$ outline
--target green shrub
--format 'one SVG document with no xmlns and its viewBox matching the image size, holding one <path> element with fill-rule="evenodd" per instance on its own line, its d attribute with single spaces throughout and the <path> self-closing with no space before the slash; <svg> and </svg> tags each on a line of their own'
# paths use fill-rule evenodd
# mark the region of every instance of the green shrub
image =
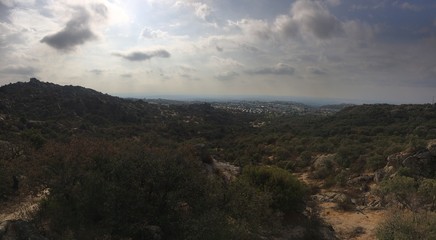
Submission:
<svg viewBox="0 0 436 240">
<path fill-rule="evenodd" d="M 294 211 L 300 211 L 304 209 L 304 199 L 306 191 L 306 187 L 293 176 L 292 174 L 285 170 L 277 167 L 269 166 L 246 166 L 243 171 L 242 178 L 255 187 L 264 192 L 270 193 L 272 198 L 272 208 L 287 213 Z"/>
<path fill-rule="evenodd" d="M 407 212 L 400 212 L 396 211 L 391 213 L 378 227 L 376 233 L 377 238 L 381 240 L 413 240 L 417 239 L 428 240 L 436 239 L 436 213 L 432 212 L 415 213 Z"/>
<path fill-rule="evenodd" d="M 207 176 L 200 160 L 195 158 L 195 153 L 185 149 L 177 149 L 177 153 L 160 149 L 148 149 L 138 145 L 120 144 L 116 145 L 101 143 L 77 143 L 64 146 L 58 146 L 42 155 L 50 157 L 47 164 L 50 193 L 49 198 L 42 204 L 39 216 L 40 222 L 49 224 L 51 237 L 55 239 L 93 239 L 98 236 L 106 235 L 114 239 L 126 238 L 137 239 L 146 239 L 151 234 L 149 229 L 158 227 L 161 231 L 161 237 L 165 239 L 256 239 L 256 233 L 262 230 L 270 222 L 270 198 L 265 194 L 261 194 L 254 188 L 246 184 L 236 182 L 229 185 L 218 179 Z M 102 148 L 109 153 L 102 152 Z"/>
</svg>

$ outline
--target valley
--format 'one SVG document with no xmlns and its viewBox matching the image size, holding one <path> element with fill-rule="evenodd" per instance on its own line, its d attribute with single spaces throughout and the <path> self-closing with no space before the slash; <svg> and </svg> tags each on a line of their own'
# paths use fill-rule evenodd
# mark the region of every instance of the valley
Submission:
<svg viewBox="0 0 436 240">
<path fill-rule="evenodd" d="M 277 102 L 228 102 L 224 103 L 192 102 L 171 102 L 120 98 L 77 86 L 62 86 L 33 79 L 29 82 L 20 82 L 0 87 L 0 224 L 0 239 L 10 239 L 11 234 L 21 234 L 20 229 L 33 229 L 25 234 L 41 239 L 294 239 L 408 239 L 413 236 L 422 239 L 431 239 L 435 236 L 436 156 L 436 104 L 408 105 L 390 105 L 386 104 L 330 106 L 316 109 L 301 104 Z M 412 220 L 421 218 L 423 223 Z"/>
</svg>

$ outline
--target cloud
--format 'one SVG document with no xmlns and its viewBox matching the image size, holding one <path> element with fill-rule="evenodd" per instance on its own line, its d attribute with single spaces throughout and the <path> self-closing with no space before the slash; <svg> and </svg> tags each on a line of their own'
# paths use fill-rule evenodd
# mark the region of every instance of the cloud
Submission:
<svg viewBox="0 0 436 240">
<path fill-rule="evenodd" d="M 108 7 L 107 9 L 106 5 L 102 4 L 95 4 L 91 5 L 92 10 L 103 18 L 106 19 L 108 16 Z"/>
<path fill-rule="evenodd" d="M 113 53 L 114 56 L 122 57 L 123 58 L 130 61 L 143 61 L 148 60 L 152 58 L 158 57 L 159 58 L 168 58 L 172 55 L 167 51 L 162 49 L 161 50 L 149 51 L 133 51 L 129 53 Z"/>
<path fill-rule="evenodd" d="M 227 72 L 223 72 L 215 75 L 215 79 L 223 81 L 226 81 L 231 80 L 239 76 L 239 73 L 238 73 L 234 71 L 225 71 Z"/>
<path fill-rule="evenodd" d="M 228 25 L 231 27 L 236 27 L 242 31 L 245 34 L 249 36 L 253 36 L 259 38 L 263 40 L 266 40 L 270 38 L 272 34 L 271 30 L 267 22 L 263 20 L 251 19 L 242 19 L 240 20 L 235 22 L 231 21 L 228 21 Z"/>
<path fill-rule="evenodd" d="M 341 4 L 341 0 L 326 0 L 328 4 L 332 5 L 333 6 L 337 6 Z"/>
<path fill-rule="evenodd" d="M 335 16 L 331 14 L 328 10 L 321 2 L 308 0 L 300 0 L 295 2 L 291 9 L 292 19 L 298 23 L 303 31 L 308 32 L 320 39 L 327 39 L 332 37 L 341 32 L 342 27 L 340 22 Z"/>
<path fill-rule="evenodd" d="M 279 63 L 272 67 L 261 68 L 261 69 L 247 71 L 248 74 L 257 75 L 290 75 L 294 74 L 295 70 L 295 68 L 287 64 L 283 63 Z"/>
<path fill-rule="evenodd" d="M 373 27 L 368 24 L 359 21 L 351 20 L 350 21 L 344 22 L 342 25 L 346 35 L 352 39 L 359 41 L 365 41 L 365 42 L 369 41 L 373 39 L 378 29 Z"/>
<path fill-rule="evenodd" d="M 243 64 L 238 61 L 235 60 L 231 58 L 221 58 L 216 56 L 212 56 L 211 59 L 212 62 L 217 65 L 224 67 L 235 68 L 239 68 L 244 66 Z"/>
<path fill-rule="evenodd" d="M 125 73 L 127 74 L 121 74 L 120 76 L 123 78 L 132 78 L 133 75 L 129 73 Z"/>
<path fill-rule="evenodd" d="M 307 70 L 309 72 L 316 75 L 324 75 L 328 73 L 325 70 L 318 67 L 310 66 L 312 67 L 308 67 Z"/>
<path fill-rule="evenodd" d="M 166 32 L 160 30 L 156 30 L 146 27 L 145 27 L 141 30 L 140 37 L 143 38 L 152 39 L 165 38 L 169 36 L 170 35 Z"/>
<path fill-rule="evenodd" d="M 285 37 L 295 37 L 299 36 L 300 32 L 300 28 L 297 22 L 292 17 L 285 15 L 281 15 L 276 18 L 274 25 L 274 28 L 275 32 Z"/>
<path fill-rule="evenodd" d="M 93 33 L 90 26 L 91 17 L 89 12 L 83 7 L 76 7 L 76 14 L 69 20 L 64 28 L 60 31 L 54 34 L 45 36 L 40 42 L 45 43 L 54 48 L 61 51 L 71 51 L 75 49 L 78 45 L 82 45 L 89 41 L 97 39 L 96 34 Z M 104 8 L 100 6 L 98 11 L 102 12 Z"/>
<path fill-rule="evenodd" d="M 96 75 L 100 75 L 104 72 L 102 70 L 98 69 L 95 69 L 88 71 Z"/>
<path fill-rule="evenodd" d="M 14 65 L 10 65 L 3 68 L 0 71 L 0 72 L 8 74 L 25 75 L 33 75 L 40 70 L 30 66 Z"/>
<path fill-rule="evenodd" d="M 181 1 L 176 1 L 174 5 L 172 5 L 179 8 L 184 7 L 185 7 L 193 9 L 195 15 L 199 18 L 206 21 L 209 21 L 211 17 L 212 11 L 212 10 L 207 4 L 199 2 L 186 0 L 179 0 Z"/>
<path fill-rule="evenodd" d="M 405 10 L 415 11 L 419 11 L 422 10 L 422 7 L 418 6 L 419 5 L 412 4 L 408 2 L 404 2 L 400 4 L 398 3 L 393 3 L 402 9 Z"/>
</svg>

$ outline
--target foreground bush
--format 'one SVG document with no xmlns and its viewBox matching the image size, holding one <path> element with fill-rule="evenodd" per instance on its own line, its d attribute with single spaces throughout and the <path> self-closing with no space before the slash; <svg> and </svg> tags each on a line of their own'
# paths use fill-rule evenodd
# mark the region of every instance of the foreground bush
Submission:
<svg viewBox="0 0 436 240">
<path fill-rule="evenodd" d="M 269 166 L 246 166 L 243 171 L 243 178 L 252 185 L 264 192 L 271 194 L 272 198 L 272 208 L 286 213 L 303 211 L 304 207 L 304 199 L 306 190 L 304 185 L 289 172 L 281 168 Z"/>
<path fill-rule="evenodd" d="M 49 178 L 50 196 L 42 205 L 39 217 L 40 223 L 48 223 L 46 230 L 53 239 L 94 239 L 105 235 L 107 239 L 152 239 L 156 237 L 163 239 L 257 239 L 264 226 L 270 222 L 269 198 L 247 184 L 236 182 L 229 185 L 207 174 L 200 161 L 188 150 L 182 149 L 172 152 L 149 148 L 139 145 L 135 146 L 118 144 L 115 146 L 108 143 L 90 143 L 85 144 L 78 142 L 64 146 L 60 145 L 47 150 L 42 157 L 47 156 L 47 167 Z"/>
<path fill-rule="evenodd" d="M 378 227 L 377 232 L 377 238 L 381 240 L 411 240 L 420 239 L 425 240 L 436 239 L 436 213 L 432 212 L 412 213 L 414 212 L 398 212 L 396 211 L 391 213 L 383 223 Z"/>
</svg>

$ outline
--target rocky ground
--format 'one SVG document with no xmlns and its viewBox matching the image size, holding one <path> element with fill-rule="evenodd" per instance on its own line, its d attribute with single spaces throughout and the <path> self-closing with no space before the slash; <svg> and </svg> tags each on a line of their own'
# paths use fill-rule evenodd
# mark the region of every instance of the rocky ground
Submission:
<svg viewBox="0 0 436 240">
<path fill-rule="evenodd" d="M 36 240 L 46 240 L 46 237 L 40 236 L 36 229 L 30 224 L 27 221 L 31 219 L 32 215 L 37 209 L 41 200 L 46 197 L 50 192 L 46 189 L 35 195 L 20 195 L 18 194 L 9 201 L 3 203 L 5 204 L 0 205 L 0 240 L 25 240 L 29 239 Z"/>
<path fill-rule="evenodd" d="M 319 189 L 319 191 L 313 194 L 311 198 L 313 209 L 309 209 L 309 211 L 317 211 L 321 219 L 326 223 L 331 225 L 339 239 L 354 239 L 358 240 L 371 239 L 375 239 L 375 231 L 377 226 L 383 219 L 386 213 L 385 209 L 375 206 L 371 206 L 377 201 L 368 201 L 364 204 L 350 197 L 347 193 L 347 189 L 335 187 L 327 189 L 323 187 L 323 181 L 310 178 L 310 172 L 303 172 L 295 174 L 299 179 L 307 184 L 309 187 Z M 350 208 L 345 210 L 339 206 L 346 203 L 350 204 Z M 373 196 L 366 196 L 367 198 L 371 198 Z"/>
</svg>

